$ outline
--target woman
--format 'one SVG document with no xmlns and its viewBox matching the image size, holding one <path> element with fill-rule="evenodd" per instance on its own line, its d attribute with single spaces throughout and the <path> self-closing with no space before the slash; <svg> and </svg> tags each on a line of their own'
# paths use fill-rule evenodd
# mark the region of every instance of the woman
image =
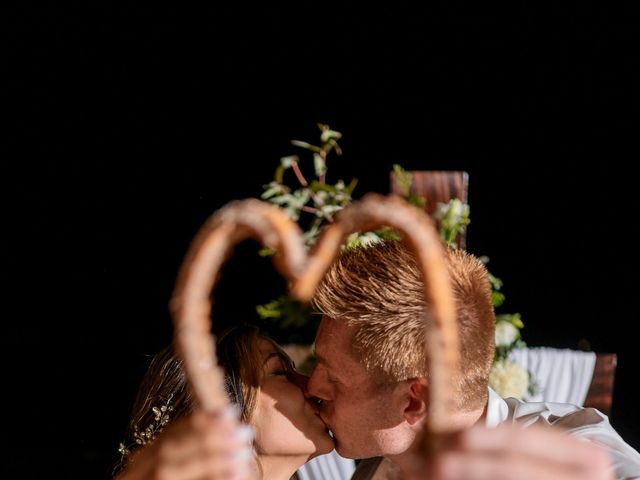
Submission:
<svg viewBox="0 0 640 480">
<path fill-rule="evenodd" d="M 277 344 L 248 327 L 237 327 L 220 337 L 217 346 L 218 361 L 225 371 L 225 387 L 233 408 L 215 415 L 194 410 L 194 403 L 188 388 L 181 363 L 169 347 L 154 358 L 144 378 L 135 403 L 126 441 L 120 447 L 123 454 L 118 480 L 157 478 L 172 480 L 239 478 L 262 478 L 266 480 L 285 480 L 291 478 L 299 467 L 311 458 L 332 451 L 334 444 L 317 412 L 317 405 L 304 395 L 307 378 L 295 371 L 292 361 Z"/>
</svg>

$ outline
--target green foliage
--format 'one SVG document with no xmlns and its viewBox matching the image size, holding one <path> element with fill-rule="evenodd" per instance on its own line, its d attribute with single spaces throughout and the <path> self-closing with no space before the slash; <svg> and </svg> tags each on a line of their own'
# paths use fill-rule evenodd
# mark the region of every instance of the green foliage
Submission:
<svg viewBox="0 0 640 480">
<path fill-rule="evenodd" d="M 461 234 L 465 232 L 467 226 L 470 222 L 469 216 L 470 212 L 469 205 L 462 203 L 459 199 L 455 198 L 445 204 L 439 204 L 434 214 L 434 218 L 439 221 L 440 227 L 440 235 L 444 243 L 454 248 L 457 248 L 456 238 Z"/>
<path fill-rule="evenodd" d="M 259 315 L 262 319 L 278 319 L 280 327 L 284 329 L 292 327 L 301 327 L 305 325 L 312 314 L 312 309 L 308 306 L 288 296 L 284 295 L 276 299 L 263 305 L 258 305 L 256 308 Z"/>
<path fill-rule="evenodd" d="M 352 179 L 348 184 L 339 178 L 333 185 L 326 182 L 328 156 L 333 152 L 339 156 L 343 153 L 337 141 L 342 137 L 341 133 L 330 129 L 329 125 L 317 124 L 321 132 L 319 146 L 304 141 L 292 140 L 291 144 L 310 153 L 315 177 L 309 180 L 304 176 L 301 167 L 304 161 L 297 155 L 282 157 L 271 182 L 263 187 L 261 198 L 281 207 L 291 219 L 299 223 L 304 229 L 304 239 L 307 247 L 313 246 L 326 226 L 334 221 L 334 215 L 352 202 L 352 194 L 357 184 L 357 179 Z M 351 247 L 397 237 L 388 229 L 382 229 L 373 232 L 357 233 L 349 237 L 346 247 Z M 285 183 L 285 176 L 290 169 L 292 171 L 299 185 L 292 187 Z M 266 256 L 274 253 L 264 248 L 259 255 Z"/>
<path fill-rule="evenodd" d="M 295 299 L 287 295 L 283 295 L 264 304 L 256 306 L 256 311 L 261 320 L 259 324 L 261 330 L 278 342 L 284 344 L 294 343 L 310 345 L 313 341 L 320 317 L 319 315 L 315 314 L 310 305 L 302 303 Z"/>
<path fill-rule="evenodd" d="M 353 201 L 351 195 L 358 181 L 354 179 L 347 184 L 342 180 L 338 180 L 334 185 L 326 183 L 327 160 L 331 152 L 335 152 L 338 156 L 343 153 L 337 141 L 342 137 L 341 133 L 330 129 L 328 125 L 318 124 L 320 131 L 320 145 L 315 145 L 301 140 L 292 140 L 291 144 L 306 151 L 310 154 L 315 177 L 309 181 L 304 175 L 301 167 L 306 160 L 297 155 L 291 155 L 282 157 L 271 182 L 265 186 L 261 198 L 281 207 L 291 219 L 306 226 L 304 233 L 304 240 L 308 247 L 313 245 L 327 223 L 332 223 L 335 214 Z M 292 187 L 285 183 L 285 178 L 289 170 L 293 173 L 299 185 Z M 303 212 L 309 214 L 307 219 L 302 219 Z M 262 250 L 261 254 L 265 255 L 270 252 Z"/>
<path fill-rule="evenodd" d="M 397 182 L 400 188 L 400 195 L 409 203 L 423 210 L 426 204 L 426 198 L 416 195 L 411 192 L 412 178 L 412 174 L 404 169 L 399 164 L 394 164 L 393 167 Z"/>
<path fill-rule="evenodd" d="M 298 155 L 290 155 L 281 158 L 272 181 L 263 187 L 261 198 L 282 208 L 288 216 L 302 227 L 305 244 L 308 248 L 312 247 L 326 227 L 333 222 L 336 214 L 353 201 L 352 194 L 357 184 L 357 179 L 353 179 L 348 183 L 340 179 L 333 183 L 327 183 L 327 161 L 332 152 L 339 156 L 343 153 L 338 142 L 343 135 L 324 124 L 318 124 L 320 131 L 319 145 L 299 140 L 292 140 L 291 145 L 304 150 L 307 155 L 304 159 Z M 302 305 L 286 296 L 282 296 L 277 299 L 255 308 L 261 319 L 275 321 L 281 330 L 305 327 L 311 316 L 311 309 Z M 389 228 L 384 228 L 372 232 L 354 233 L 347 238 L 344 248 L 353 248 L 378 242 L 387 239 L 399 239 L 399 235 Z M 312 166 L 314 178 L 307 178 L 303 173 L 303 168 Z M 268 256 L 275 253 L 267 248 L 259 250 L 259 255 Z M 286 181 L 294 177 L 298 185 L 290 186 Z"/>
</svg>

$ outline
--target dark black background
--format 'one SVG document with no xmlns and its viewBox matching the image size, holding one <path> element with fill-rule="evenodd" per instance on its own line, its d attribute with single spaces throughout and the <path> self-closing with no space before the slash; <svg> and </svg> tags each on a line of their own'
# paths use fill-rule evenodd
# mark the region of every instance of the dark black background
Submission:
<svg viewBox="0 0 640 480">
<path fill-rule="evenodd" d="M 415 170 L 466 170 L 470 175 L 471 225 L 468 232 L 468 250 L 491 258 L 490 270 L 505 281 L 506 312 L 522 312 L 528 344 L 575 348 L 586 341 L 594 351 L 618 353 L 619 363 L 611 422 L 634 447 L 640 447 L 640 418 L 635 403 L 637 355 L 636 262 L 637 181 L 635 176 L 638 102 L 637 12 L 620 4 L 513 2 L 507 9 L 490 8 L 480 2 L 447 2 L 387 7 L 312 2 L 220 5 L 204 9 L 90 1 L 92 6 L 42 6 L 25 2 L 18 8 L 5 10 L 2 112 L 8 126 L 2 141 L 3 225 L 2 272 L 6 286 L 3 313 L 4 403 L 6 478 L 106 478 L 124 428 L 134 392 L 149 355 L 170 340 L 171 328 L 167 305 L 176 272 L 192 236 L 213 211 L 231 200 L 259 195 L 282 156 L 296 153 L 289 139 L 316 140 L 318 120 L 342 132 L 344 156 L 330 160 L 329 180 L 359 178 L 356 197 L 368 191 L 389 192 L 388 174 L 394 162 Z M 228 318 L 251 317 L 256 303 L 272 299 L 282 285 L 264 262 L 256 260 L 255 245 L 244 245 L 224 278 L 219 307 Z"/>
</svg>

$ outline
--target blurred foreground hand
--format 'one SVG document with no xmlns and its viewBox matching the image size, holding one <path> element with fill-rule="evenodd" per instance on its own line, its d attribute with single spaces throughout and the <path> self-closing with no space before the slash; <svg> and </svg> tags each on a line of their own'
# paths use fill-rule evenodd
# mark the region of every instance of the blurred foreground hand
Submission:
<svg viewBox="0 0 640 480">
<path fill-rule="evenodd" d="M 532 426 L 527 428 L 517 425 L 503 425 L 492 429 L 477 425 L 465 431 L 449 434 L 438 440 L 437 454 L 420 454 L 416 448 L 409 467 L 410 471 L 405 471 L 406 478 L 410 480 L 551 480 L 614 480 L 614 474 L 610 459 L 607 453 L 595 444 L 569 436 L 561 430 L 542 426 Z"/>
</svg>

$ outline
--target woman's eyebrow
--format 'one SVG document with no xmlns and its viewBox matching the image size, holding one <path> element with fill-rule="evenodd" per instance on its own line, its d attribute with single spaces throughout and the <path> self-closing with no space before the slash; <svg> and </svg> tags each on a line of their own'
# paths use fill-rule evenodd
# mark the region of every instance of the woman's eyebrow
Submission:
<svg viewBox="0 0 640 480">
<path fill-rule="evenodd" d="M 263 363 L 265 364 L 269 362 L 270 359 L 275 357 L 282 358 L 282 356 L 279 352 L 275 351 L 269 353 L 265 359 Z"/>
<path fill-rule="evenodd" d="M 269 353 L 265 359 L 263 364 L 267 364 L 272 358 L 276 357 L 280 359 L 282 361 L 287 364 L 293 364 L 292 360 L 287 356 L 282 354 L 283 353 L 276 351 L 272 351 L 274 352 Z"/>
</svg>

